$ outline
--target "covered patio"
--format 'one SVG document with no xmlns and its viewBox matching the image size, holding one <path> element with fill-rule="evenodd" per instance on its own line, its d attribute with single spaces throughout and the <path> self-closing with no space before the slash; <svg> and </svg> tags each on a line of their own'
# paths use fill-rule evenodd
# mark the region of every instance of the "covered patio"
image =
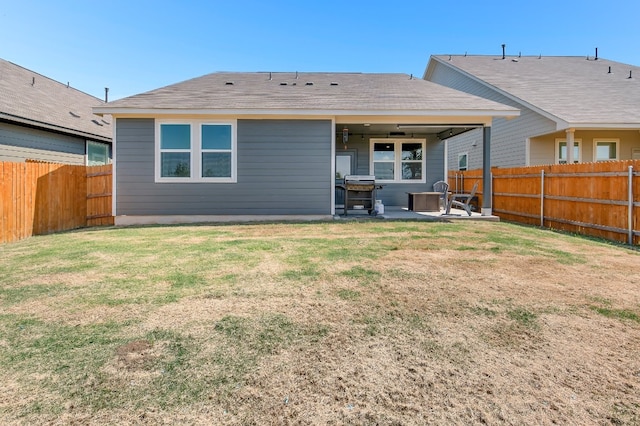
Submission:
<svg viewBox="0 0 640 426">
<path fill-rule="evenodd" d="M 490 181 L 491 115 L 473 115 L 466 111 L 450 111 L 447 116 L 362 117 L 336 117 L 335 132 L 335 174 L 333 211 L 334 215 L 345 215 L 344 201 L 344 179 L 353 175 L 375 177 L 377 190 L 374 197 L 397 216 L 404 209 L 415 218 L 440 216 L 440 212 L 418 213 L 408 211 L 409 203 L 409 193 L 432 192 L 434 183 L 447 179 L 447 139 L 475 129 L 482 129 L 483 139 L 481 148 L 483 152 L 484 163 L 483 174 L 485 181 Z M 473 216 L 492 216 L 491 195 L 491 188 L 486 188 L 482 206 L 478 206 Z M 362 210 L 358 211 L 348 207 L 346 215 L 363 214 Z M 371 206 L 366 206 L 364 213 L 368 212 Z M 456 212 L 448 216 L 456 217 Z"/>
<path fill-rule="evenodd" d="M 333 219 L 340 220 L 414 220 L 437 221 L 466 221 L 471 220 L 496 221 L 500 220 L 498 216 L 490 215 L 484 215 L 479 212 L 472 212 L 471 217 L 463 210 L 452 208 L 450 214 L 446 214 L 444 208 L 438 211 L 424 212 L 411 211 L 407 207 L 395 206 L 385 206 L 384 213 L 374 216 L 370 215 L 365 211 L 355 211 L 347 216 L 337 214 Z"/>
</svg>

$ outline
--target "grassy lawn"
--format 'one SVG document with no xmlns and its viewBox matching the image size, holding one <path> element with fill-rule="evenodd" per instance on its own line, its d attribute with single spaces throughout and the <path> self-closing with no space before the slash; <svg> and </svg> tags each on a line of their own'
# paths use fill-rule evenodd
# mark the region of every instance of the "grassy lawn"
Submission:
<svg viewBox="0 0 640 426">
<path fill-rule="evenodd" d="M 466 223 L 388 222 L 375 220 L 366 222 L 153 227 L 92 229 L 33 238 L 0 247 L 0 424 L 474 424 L 640 424 L 640 253 L 626 248 L 536 229 L 501 223 Z"/>
</svg>

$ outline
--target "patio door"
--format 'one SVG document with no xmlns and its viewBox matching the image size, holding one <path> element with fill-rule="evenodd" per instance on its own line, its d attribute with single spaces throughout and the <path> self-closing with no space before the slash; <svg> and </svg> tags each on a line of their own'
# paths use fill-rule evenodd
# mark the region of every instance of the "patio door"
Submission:
<svg viewBox="0 0 640 426">
<path fill-rule="evenodd" d="M 344 176 L 352 174 L 356 174 L 356 150 L 345 150 L 336 153 L 336 170 L 335 183 L 340 184 L 344 182 Z M 335 202 L 336 206 L 344 206 L 344 191 L 337 188 L 335 190 Z"/>
</svg>

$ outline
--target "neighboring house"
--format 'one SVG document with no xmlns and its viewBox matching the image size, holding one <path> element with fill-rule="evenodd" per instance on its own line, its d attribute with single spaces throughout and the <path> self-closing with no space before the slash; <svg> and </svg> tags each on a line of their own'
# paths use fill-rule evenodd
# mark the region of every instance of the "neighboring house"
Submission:
<svg viewBox="0 0 640 426">
<path fill-rule="evenodd" d="M 93 109 L 96 114 L 111 114 L 114 119 L 114 216 L 117 224 L 233 220 L 244 218 L 327 217 L 336 213 L 336 179 L 348 174 L 375 175 L 378 183 L 386 185 L 377 196 L 387 205 L 407 205 L 407 192 L 430 191 L 434 182 L 444 178 L 444 136 L 467 128 L 487 126 L 496 117 L 514 117 L 519 113 L 516 109 L 402 74 L 322 73 L 263 73 L 215 73 L 109 103 Z"/>
<path fill-rule="evenodd" d="M 510 167 L 575 162 L 634 159 L 640 159 L 640 68 L 595 57 L 501 56 L 438 55 L 431 57 L 423 79 L 517 108 L 521 111 L 520 116 L 513 119 L 495 118 L 492 127 L 491 162 L 493 166 Z M 482 135 L 477 131 L 472 131 L 448 140 L 448 168 L 453 170 L 476 169 L 482 167 L 482 156 L 478 146 Z M 567 144 L 575 146 L 573 150 L 567 150 Z"/>
<path fill-rule="evenodd" d="M 28 159 L 68 164 L 96 165 L 110 163 L 111 138 L 112 134 L 111 117 L 94 115 L 91 108 L 105 103 L 99 99 L 10 62 L 0 59 L 0 161 L 22 162 Z"/>
</svg>

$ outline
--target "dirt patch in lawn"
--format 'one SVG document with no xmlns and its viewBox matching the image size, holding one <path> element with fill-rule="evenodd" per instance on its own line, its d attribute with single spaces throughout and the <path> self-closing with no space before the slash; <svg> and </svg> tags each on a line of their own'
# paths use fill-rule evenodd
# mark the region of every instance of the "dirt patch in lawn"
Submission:
<svg viewBox="0 0 640 426">
<path fill-rule="evenodd" d="M 8 394 L 0 406 L 2 423 L 253 424 L 640 424 L 640 256 L 634 250 L 506 224 L 467 224 L 457 227 L 435 224 L 265 225 L 179 228 L 185 238 L 170 237 L 176 253 L 191 251 L 193 243 L 204 247 L 164 266 L 159 264 L 143 285 L 124 285 L 142 278 L 134 267 L 130 273 L 95 270 L 92 281 L 108 286 L 110 276 L 118 283 L 113 289 L 99 287 L 99 295 L 110 294 L 106 307 L 92 289 L 77 279 L 72 288 L 92 302 L 83 307 L 82 299 L 61 291 L 41 298 L 25 293 L 4 311 L 72 328 L 64 332 L 76 337 L 76 329 L 112 321 L 119 327 L 105 337 L 91 329 L 66 350 L 59 341 L 51 345 L 65 362 L 50 360 L 40 349 L 49 330 L 45 324 L 31 331 L 29 323 L 3 323 L 5 335 L 0 342 L 3 359 L 15 362 L 13 373 L 2 372 Z M 34 285 L 34 277 L 25 277 L 25 286 Z M 18 360 L 16 345 L 25 345 Z M 160 230 L 153 227 L 150 233 L 156 239 Z M 87 364 L 74 371 L 73 362 Z M 55 275 L 41 282 L 56 283 Z M 29 360 L 43 358 L 39 366 Z M 157 259 L 171 259 L 164 252 Z"/>
</svg>

